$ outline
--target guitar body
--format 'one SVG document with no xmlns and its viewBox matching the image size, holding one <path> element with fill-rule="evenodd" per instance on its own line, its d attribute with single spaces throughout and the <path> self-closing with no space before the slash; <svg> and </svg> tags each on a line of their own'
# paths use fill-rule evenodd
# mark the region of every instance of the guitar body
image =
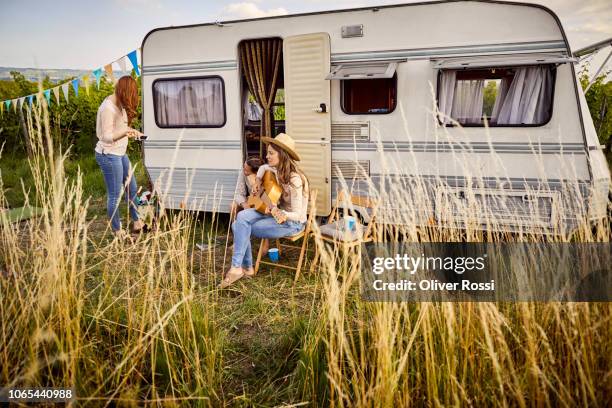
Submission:
<svg viewBox="0 0 612 408">
<path fill-rule="evenodd" d="M 266 209 L 277 206 L 282 194 L 282 189 L 278 183 L 275 174 L 271 171 L 266 171 L 263 176 L 262 181 L 262 186 L 259 196 L 253 195 L 249 196 L 247 203 L 249 207 L 255 209 L 262 214 L 266 214 Z M 285 220 L 281 220 L 275 216 L 276 221 L 281 223 Z"/>
</svg>

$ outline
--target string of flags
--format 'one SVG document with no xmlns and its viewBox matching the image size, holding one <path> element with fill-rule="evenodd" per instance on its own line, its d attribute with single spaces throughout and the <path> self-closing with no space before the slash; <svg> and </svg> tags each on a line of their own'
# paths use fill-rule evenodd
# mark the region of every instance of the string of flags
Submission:
<svg viewBox="0 0 612 408">
<path fill-rule="evenodd" d="M 62 94 L 68 104 L 71 87 L 75 96 L 78 96 L 80 87 L 84 88 L 87 95 L 89 96 L 90 78 L 95 78 L 97 90 L 99 89 L 101 78 L 106 75 L 114 84 L 116 81 L 113 68 L 113 64 L 117 64 L 121 72 L 127 71 L 127 60 L 130 64 L 136 75 L 140 77 L 139 58 L 140 47 L 116 60 L 92 71 L 91 74 L 85 74 L 73 79 L 36 93 L 17 98 L 9 99 L 0 102 L 0 116 L 3 116 L 5 110 L 10 113 L 11 107 L 15 113 L 18 109 L 22 109 L 25 102 L 27 110 L 31 110 L 34 103 L 39 104 L 44 100 L 49 107 L 52 103 L 51 94 L 52 93 L 58 106 L 59 106 Z"/>
</svg>

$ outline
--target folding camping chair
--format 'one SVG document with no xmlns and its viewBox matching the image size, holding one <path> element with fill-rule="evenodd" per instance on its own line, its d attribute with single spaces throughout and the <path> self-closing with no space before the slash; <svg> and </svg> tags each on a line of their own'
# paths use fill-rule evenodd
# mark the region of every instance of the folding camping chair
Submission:
<svg viewBox="0 0 612 408">
<path fill-rule="evenodd" d="M 320 235 L 322 240 L 333 245 L 341 245 L 343 250 L 348 251 L 356 248 L 360 248 L 362 244 L 374 241 L 376 234 L 376 214 L 378 205 L 378 201 L 366 196 L 354 195 L 349 193 L 342 189 L 338 194 L 333 208 L 326 224 L 319 226 Z M 357 221 L 354 231 L 348 231 L 345 220 L 339 216 L 340 208 L 350 211 L 350 207 L 344 208 L 343 204 L 346 200 L 353 204 L 371 210 L 370 219 L 366 227 Z M 311 270 L 315 267 L 321 256 L 320 252 L 317 248 L 315 256 L 311 265 Z"/>
<path fill-rule="evenodd" d="M 294 248 L 300 250 L 298 261 L 296 266 L 285 264 L 278 262 L 267 261 L 264 259 L 263 248 L 263 238 L 260 242 L 257 258 L 254 270 L 256 275 L 261 264 L 270 265 L 287 269 L 295 270 L 294 283 L 298 280 L 307 250 L 307 245 L 312 229 L 312 224 L 314 221 L 316 205 L 316 199 L 317 191 L 313 189 L 310 193 L 308 215 L 305 227 L 302 231 L 294 235 L 277 239 L 276 240 L 277 247 L 279 251 L 279 255 L 282 256 L 282 248 Z M 301 245 L 291 245 L 300 239 L 302 239 Z M 288 241 L 292 244 L 285 244 L 280 241 Z"/>
</svg>

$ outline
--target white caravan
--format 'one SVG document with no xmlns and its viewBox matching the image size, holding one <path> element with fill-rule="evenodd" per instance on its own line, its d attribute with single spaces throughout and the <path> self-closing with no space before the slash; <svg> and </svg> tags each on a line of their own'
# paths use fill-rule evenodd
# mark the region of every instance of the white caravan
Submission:
<svg viewBox="0 0 612 408">
<path fill-rule="evenodd" d="M 431 197 L 447 194 L 461 201 L 470 185 L 472 197 L 487 205 L 503 226 L 551 227 L 560 220 L 571 227 L 577 216 L 571 203 L 580 202 L 589 219 L 605 218 L 610 176 L 575 70 L 575 61 L 560 21 L 552 11 L 539 5 L 496 1 L 439 1 L 342 10 L 153 29 L 142 43 L 142 94 L 145 167 L 152 181 L 160 183 L 165 207 L 228 212 L 239 170 L 247 155 L 259 153 L 259 138 L 262 132 L 260 102 L 276 117 L 270 133 L 286 132 L 296 139 L 302 167 L 318 192 L 317 215 L 328 215 L 339 185 L 340 172 L 356 194 L 368 194 L 381 183 L 387 162 L 400 178 L 419 176 L 443 181 L 445 186 Z M 444 217 L 433 201 L 420 220 L 426 224 Z M 254 49 L 265 62 L 258 65 L 249 59 Z M 462 218 L 461 208 L 450 209 L 450 217 Z M 566 181 L 577 187 L 569 192 L 562 187 Z M 267 100 L 273 89 L 277 89 L 275 100 Z M 409 202 L 384 205 L 410 206 Z M 474 176 L 479 178 L 478 186 L 471 183 Z M 493 205 L 501 199 L 505 205 Z"/>
</svg>

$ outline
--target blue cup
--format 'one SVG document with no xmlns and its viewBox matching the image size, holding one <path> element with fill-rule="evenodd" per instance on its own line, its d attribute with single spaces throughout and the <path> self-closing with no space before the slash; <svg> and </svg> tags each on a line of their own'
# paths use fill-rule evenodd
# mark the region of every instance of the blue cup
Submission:
<svg viewBox="0 0 612 408">
<path fill-rule="evenodd" d="M 268 255 L 269 259 L 273 262 L 278 262 L 279 260 L 279 252 L 278 248 L 272 248 L 268 250 Z"/>
<path fill-rule="evenodd" d="M 350 216 L 345 216 L 344 218 L 346 227 L 348 231 L 354 231 L 356 228 L 356 221 L 354 217 Z"/>
</svg>

